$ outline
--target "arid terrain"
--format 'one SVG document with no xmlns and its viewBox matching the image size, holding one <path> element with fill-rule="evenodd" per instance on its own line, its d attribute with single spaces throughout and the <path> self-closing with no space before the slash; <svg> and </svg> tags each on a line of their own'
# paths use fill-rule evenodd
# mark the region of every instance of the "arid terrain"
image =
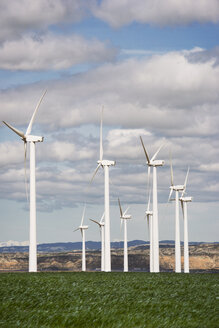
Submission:
<svg viewBox="0 0 219 328">
<path fill-rule="evenodd" d="M 38 253 L 38 271 L 81 271 L 81 251 L 76 250 L 70 252 L 48 253 Z M 219 272 L 219 244 L 203 244 L 195 246 L 189 246 L 190 254 L 190 269 L 196 271 Z M 0 271 L 28 271 L 28 253 L 23 253 L 0 253 Z M 149 271 L 149 247 L 144 245 L 129 247 L 129 271 Z M 160 248 L 160 271 L 170 271 L 174 270 L 174 245 L 162 245 Z M 95 271 L 100 270 L 100 250 L 87 250 L 86 255 L 87 271 Z M 111 253 L 112 257 L 112 270 L 123 270 L 123 249 L 112 249 Z M 183 267 L 183 247 L 181 248 L 182 254 L 182 269 Z"/>
</svg>

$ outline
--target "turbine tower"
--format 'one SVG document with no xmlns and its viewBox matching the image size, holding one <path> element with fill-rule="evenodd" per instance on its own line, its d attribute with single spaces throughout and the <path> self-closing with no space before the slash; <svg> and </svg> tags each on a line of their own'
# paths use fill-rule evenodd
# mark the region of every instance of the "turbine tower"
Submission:
<svg viewBox="0 0 219 328">
<path fill-rule="evenodd" d="M 185 190 L 187 178 L 188 176 L 188 171 L 187 173 L 184 185 L 174 185 L 173 177 L 173 173 L 172 160 L 170 159 L 171 178 L 171 182 L 169 198 L 168 201 L 172 200 L 171 197 L 172 194 L 174 190 L 175 192 L 175 271 L 176 273 L 180 273 L 181 271 L 181 257 L 180 238 L 180 233 L 179 214 L 179 192 L 183 192 Z"/>
<path fill-rule="evenodd" d="M 149 193 L 148 206 L 147 204 L 147 209 L 145 214 L 146 214 L 148 229 L 149 233 L 150 245 L 150 272 L 154 272 L 153 254 L 153 234 L 152 236 L 153 228 L 153 213 L 150 209 L 150 195 Z"/>
<path fill-rule="evenodd" d="M 36 231 L 36 188 L 35 165 L 35 144 L 38 142 L 43 142 L 43 136 L 37 136 L 31 135 L 32 126 L 38 109 L 46 93 L 46 90 L 41 97 L 34 111 L 32 116 L 25 134 L 4 121 L 2 122 L 14 132 L 23 140 L 24 144 L 25 171 L 25 183 L 26 181 L 26 163 L 27 147 L 27 143 L 31 144 L 30 145 L 30 198 L 29 196 L 30 202 L 30 215 L 29 238 L 29 272 L 37 272 L 37 254 Z M 27 186 L 26 191 L 27 193 Z"/>
<path fill-rule="evenodd" d="M 186 187 L 188 175 L 188 172 L 187 174 L 185 184 L 185 188 L 181 195 L 180 200 L 182 209 L 184 224 L 184 273 L 189 273 L 189 254 L 188 235 L 188 227 L 187 210 L 187 203 L 192 201 L 192 197 L 185 197 L 184 195 L 186 191 Z M 188 171 L 189 173 L 189 168 Z"/>
<path fill-rule="evenodd" d="M 150 172 L 150 167 L 153 167 L 153 213 L 152 234 L 152 239 L 153 247 L 152 245 L 153 253 L 153 264 L 154 262 L 153 268 L 153 272 L 159 272 L 159 240 L 158 221 L 158 213 L 157 192 L 157 167 L 159 166 L 163 166 L 165 161 L 161 160 L 155 160 L 155 159 L 159 152 L 162 147 L 163 146 L 160 146 L 151 159 L 149 157 L 145 147 L 143 141 L 142 137 L 140 137 L 141 143 L 146 157 L 148 168 L 148 178 L 149 180 Z"/>
<path fill-rule="evenodd" d="M 102 123 L 103 109 L 101 112 L 100 133 L 100 157 L 98 161 L 96 162 L 98 163 L 97 167 L 94 172 L 91 182 L 92 182 L 99 168 L 102 167 L 104 170 L 105 191 L 104 193 L 105 201 L 105 252 L 105 271 L 107 272 L 111 272 L 111 259 L 110 238 L 110 219 L 109 198 L 109 167 L 115 165 L 115 161 L 107 160 L 103 160 L 103 154 L 102 133 Z"/>
<path fill-rule="evenodd" d="M 86 271 L 86 262 L 85 245 L 85 230 L 88 229 L 88 226 L 84 225 L 83 224 L 85 212 L 86 205 L 85 204 L 83 211 L 81 222 L 80 226 L 76 229 L 75 228 L 74 232 L 79 230 L 81 231 L 82 241 L 82 271 Z"/>
<path fill-rule="evenodd" d="M 90 220 L 99 225 L 101 237 L 101 271 L 105 271 L 105 243 L 104 232 L 105 234 L 104 230 L 105 224 L 103 221 L 105 214 L 104 212 L 99 222 L 93 219 L 90 219 Z"/>
<path fill-rule="evenodd" d="M 126 209 L 124 213 L 123 213 L 121 205 L 119 198 L 118 197 L 118 201 L 120 212 L 120 218 L 124 224 L 124 272 L 128 272 L 128 253 L 127 236 L 127 220 L 131 219 L 131 215 L 126 214 L 129 208 Z"/>
</svg>

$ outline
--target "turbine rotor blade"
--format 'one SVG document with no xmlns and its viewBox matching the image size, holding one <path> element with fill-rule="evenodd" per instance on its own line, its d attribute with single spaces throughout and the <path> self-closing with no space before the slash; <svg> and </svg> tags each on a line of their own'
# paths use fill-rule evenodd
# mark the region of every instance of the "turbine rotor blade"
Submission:
<svg viewBox="0 0 219 328">
<path fill-rule="evenodd" d="M 149 215 L 147 215 L 147 222 L 148 232 L 149 230 Z"/>
<path fill-rule="evenodd" d="M 171 188 L 168 200 L 168 203 L 170 201 L 173 190 L 172 188 Z"/>
<path fill-rule="evenodd" d="M 120 212 L 120 217 L 124 216 L 123 215 L 122 209 L 119 197 L 118 200 L 118 201 Z"/>
<path fill-rule="evenodd" d="M 88 219 L 91 221 L 97 224 L 101 227 L 101 224 L 97 221 L 93 219 Z"/>
<path fill-rule="evenodd" d="M 151 167 L 149 165 L 148 167 L 148 189 L 150 186 L 150 171 Z"/>
<path fill-rule="evenodd" d="M 81 226 L 83 226 L 83 224 L 85 213 L 86 205 L 84 205 L 83 214 L 82 215 Z"/>
<path fill-rule="evenodd" d="M 72 232 L 75 232 L 81 229 L 79 228 L 76 229 Z"/>
<path fill-rule="evenodd" d="M 151 161 L 155 160 L 156 157 L 163 146 L 163 144 L 162 144 L 155 153 L 151 159 Z"/>
<path fill-rule="evenodd" d="M 183 197 L 186 191 L 187 182 L 188 178 L 189 170 L 189 166 L 188 168 L 185 180 L 184 185 L 184 189 L 182 193 L 182 197 Z"/>
<path fill-rule="evenodd" d="M 141 143 L 146 157 L 148 164 L 150 164 L 150 160 L 144 145 L 142 137 L 140 136 Z"/>
<path fill-rule="evenodd" d="M 121 232 L 123 224 L 123 219 L 120 218 L 120 232 Z"/>
<path fill-rule="evenodd" d="M 184 205 L 182 200 L 180 201 L 181 203 L 182 210 L 183 216 L 183 221 L 184 219 Z"/>
<path fill-rule="evenodd" d="M 173 179 L 173 173 L 172 160 L 172 155 L 170 151 L 170 164 L 171 178 L 171 186 L 175 185 L 174 184 Z"/>
<path fill-rule="evenodd" d="M 90 185 L 91 184 L 97 172 L 101 165 L 102 164 L 98 164 L 98 165 L 95 170 L 93 175 L 90 181 Z"/>
<path fill-rule="evenodd" d="M 4 121 L 2 122 L 9 128 L 23 139 L 25 139 L 25 136 L 23 132 L 18 130 L 18 129 L 15 128 L 11 125 Z"/>
<path fill-rule="evenodd" d="M 128 207 L 123 214 L 123 216 L 126 215 L 126 214 L 130 207 Z"/>
<path fill-rule="evenodd" d="M 148 212 L 150 208 L 150 201 L 151 191 L 150 189 L 149 195 L 147 209 Z"/>
<path fill-rule="evenodd" d="M 29 135 L 30 134 L 32 129 L 32 125 L 36 115 L 38 109 L 47 91 L 48 90 L 46 90 L 41 97 L 36 107 L 32 116 L 26 132 L 26 135 Z"/>
<path fill-rule="evenodd" d="M 101 162 L 103 158 L 103 148 L 102 133 L 102 128 L 103 114 L 103 107 L 101 111 L 101 115 L 100 130 L 100 155 L 99 153 L 100 158 L 99 158 Z"/>
<path fill-rule="evenodd" d="M 103 220 L 105 216 L 105 212 L 104 212 L 101 218 L 100 223 L 101 225 L 103 222 Z"/>
<path fill-rule="evenodd" d="M 24 175 L 25 181 L 25 186 L 26 196 L 27 202 L 29 201 L 28 194 L 27 178 L 26 166 L 27 152 L 27 144 L 25 140 L 24 143 L 24 173 L 25 177 Z"/>
</svg>

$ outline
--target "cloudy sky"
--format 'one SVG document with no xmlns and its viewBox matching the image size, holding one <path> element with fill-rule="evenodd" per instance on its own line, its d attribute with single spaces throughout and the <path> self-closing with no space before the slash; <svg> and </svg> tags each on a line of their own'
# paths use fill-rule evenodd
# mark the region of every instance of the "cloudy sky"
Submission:
<svg viewBox="0 0 219 328">
<path fill-rule="evenodd" d="M 37 242 L 80 241 L 80 233 L 72 231 L 79 225 L 85 201 L 87 205 L 85 220 L 89 227 L 86 238 L 90 240 L 99 240 L 99 230 L 88 218 L 100 219 L 104 208 L 104 184 L 103 169 L 99 171 L 93 182 L 89 185 L 99 154 L 99 133 L 100 111 L 104 105 L 104 159 L 116 160 L 116 166 L 110 168 L 111 240 L 122 240 L 117 200 L 119 196 L 123 207 L 129 206 L 133 219 L 128 226 L 128 239 L 148 239 L 147 226 L 144 217 L 147 201 L 147 168 L 139 137 L 141 135 L 150 156 L 164 143 L 158 158 L 165 160 L 165 166 L 158 168 L 158 190 L 160 239 L 174 239 L 174 203 L 167 204 L 170 181 L 169 153 L 172 153 L 175 184 L 183 184 L 188 166 L 190 170 L 186 195 L 193 197 L 193 202 L 188 206 L 189 226 L 189 239 L 195 241 L 218 241 L 219 185 L 219 149 L 218 145 L 219 125 L 219 0 L 213 0 L 155 0 L 15 0 L 0 0 L 0 118 L 25 131 L 37 102 L 47 88 L 47 93 L 40 107 L 32 130 L 33 134 L 44 136 L 44 142 L 36 145 L 37 171 Z M 28 240 L 29 210 L 25 194 L 24 173 L 24 143 L 1 122 L 0 129 L 0 242 L 11 240 L 22 241 Z"/>
</svg>

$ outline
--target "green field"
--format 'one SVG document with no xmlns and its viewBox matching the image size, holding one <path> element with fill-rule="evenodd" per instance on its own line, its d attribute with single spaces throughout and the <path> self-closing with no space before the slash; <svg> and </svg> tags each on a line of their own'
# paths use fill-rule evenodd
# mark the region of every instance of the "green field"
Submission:
<svg viewBox="0 0 219 328">
<path fill-rule="evenodd" d="M 219 327 L 218 306 L 219 301 L 218 274 L 186 274 L 164 273 L 159 274 L 141 273 L 78 273 L 0 273 L 0 327 L 8 328 L 19 327 L 58 327 L 111 327 L 116 327 L 132 328 L 139 327 L 156 328 L 163 327 L 174 328 L 189 327 L 203 328 L 207 327 L 212 328 Z"/>
</svg>

